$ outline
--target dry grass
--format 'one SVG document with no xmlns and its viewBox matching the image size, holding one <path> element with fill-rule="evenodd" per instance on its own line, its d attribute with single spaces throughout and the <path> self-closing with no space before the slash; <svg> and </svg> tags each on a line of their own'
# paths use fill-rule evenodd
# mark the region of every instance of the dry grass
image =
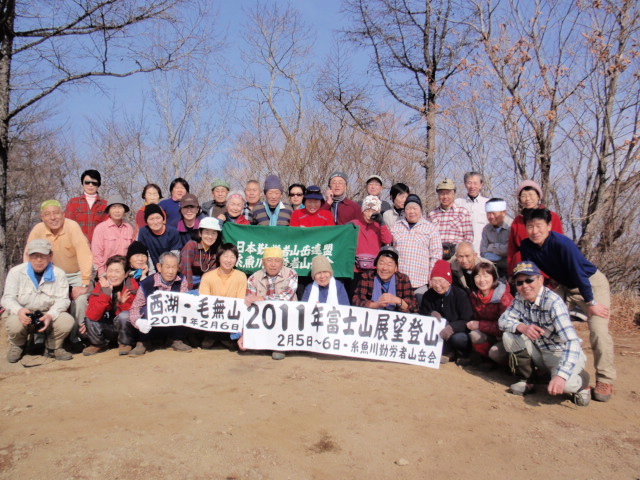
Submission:
<svg viewBox="0 0 640 480">
<path fill-rule="evenodd" d="M 610 324 L 610 331 L 617 334 L 632 333 L 640 333 L 640 296 L 637 292 L 631 291 L 623 291 L 623 292 L 612 295 L 612 308 Z"/>
</svg>

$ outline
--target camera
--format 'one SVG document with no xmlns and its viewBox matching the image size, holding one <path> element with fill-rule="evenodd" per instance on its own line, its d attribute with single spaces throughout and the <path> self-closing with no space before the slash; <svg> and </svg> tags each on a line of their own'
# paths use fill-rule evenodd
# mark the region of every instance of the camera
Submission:
<svg viewBox="0 0 640 480">
<path fill-rule="evenodd" d="M 32 313 L 28 314 L 25 315 L 30 318 L 32 319 L 31 324 L 36 332 L 42 329 L 45 325 L 45 324 L 41 319 L 41 318 L 44 314 L 44 313 L 38 310 L 37 310 Z"/>
</svg>

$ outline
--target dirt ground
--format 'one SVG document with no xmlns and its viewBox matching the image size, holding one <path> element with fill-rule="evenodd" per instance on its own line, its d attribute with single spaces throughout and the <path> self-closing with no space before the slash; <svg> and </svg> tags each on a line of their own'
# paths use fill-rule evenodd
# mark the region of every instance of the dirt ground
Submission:
<svg viewBox="0 0 640 480">
<path fill-rule="evenodd" d="M 522 398 L 506 393 L 512 377 L 501 371 L 485 373 L 448 364 L 437 370 L 416 366 L 305 354 L 291 354 L 282 362 L 261 354 L 236 354 L 222 349 L 184 353 L 158 349 L 140 358 L 118 357 L 116 351 L 28 368 L 6 362 L 7 341 L 3 327 L 0 343 L 0 479 L 153 479 L 423 479 L 427 478 L 514 479 L 640 479 L 640 334 L 615 336 L 618 377 L 614 399 L 606 404 L 594 402 L 587 408 L 578 408 L 568 399 L 549 398 L 541 385 L 536 394 Z M 583 339 L 588 338 L 584 327 L 580 329 Z"/>
</svg>

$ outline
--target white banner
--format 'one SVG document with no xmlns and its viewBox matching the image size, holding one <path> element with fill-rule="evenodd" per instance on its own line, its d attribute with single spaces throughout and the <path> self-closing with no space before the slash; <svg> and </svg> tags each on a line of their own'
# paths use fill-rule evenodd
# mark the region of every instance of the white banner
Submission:
<svg viewBox="0 0 640 480">
<path fill-rule="evenodd" d="M 148 297 L 147 315 L 153 327 L 185 326 L 202 330 L 234 333 L 243 329 L 244 348 L 260 350 L 305 351 L 375 360 L 390 361 L 439 368 L 442 344 L 439 333 L 445 325 L 444 320 L 422 315 L 349 306 L 337 306 L 302 302 L 262 301 L 246 307 L 243 299 L 158 291 Z"/>
<path fill-rule="evenodd" d="M 243 299 L 205 295 L 193 295 L 185 293 L 179 293 L 164 291 L 157 291 L 147 297 L 147 317 L 150 321 L 150 327 L 160 327 L 183 326 L 207 331 L 236 333 L 241 331 L 243 319 L 247 318 L 247 309 Z"/>
</svg>

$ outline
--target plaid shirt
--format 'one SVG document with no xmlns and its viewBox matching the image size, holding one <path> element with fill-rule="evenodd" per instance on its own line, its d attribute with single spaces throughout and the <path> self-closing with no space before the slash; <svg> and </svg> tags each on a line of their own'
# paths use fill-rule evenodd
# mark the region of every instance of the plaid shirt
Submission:
<svg viewBox="0 0 640 480">
<path fill-rule="evenodd" d="M 448 210 L 443 210 L 440 206 L 429 213 L 428 217 L 430 221 L 437 225 L 442 243 L 452 243 L 456 244 L 465 241 L 473 243 L 474 237 L 472 222 L 469 212 L 464 208 L 454 205 Z"/>
<path fill-rule="evenodd" d="M 267 276 L 263 268 L 251 275 L 248 280 L 247 291 L 247 295 L 251 294 L 265 297 L 266 300 L 283 301 L 293 301 L 297 300 L 296 293 L 298 282 L 298 276 L 295 270 L 287 267 L 282 267 L 282 269 L 276 276 L 272 277 Z"/>
<path fill-rule="evenodd" d="M 155 273 L 153 276 L 153 291 L 146 293 L 140 284 L 130 310 L 130 323 L 135 326 L 138 319 L 142 318 L 146 318 L 146 314 L 147 296 L 156 291 L 172 291 L 174 285 L 179 281 L 179 292 L 184 293 L 188 292 L 187 283 L 178 275 L 170 285 L 163 283 L 162 277 L 160 273 Z"/>
<path fill-rule="evenodd" d="M 364 273 L 357 285 L 352 300 L 353 305 L 361 307 L 367 307 L 372 298 L 374 287 L 374 281 L 377 274 L 375 270 L 369 270 Z M 414 293 L 409 277 L 402 273 L 396 272 L 396 296 L 405 301 L 408 306 L 408 312 L 417 313 L 419 309 L 417 299 Z"/>
<path fill-rule="evenodd" d="M 194 288 L 194 276 L 201 277 L 207 272 L 215 269 L 217 265 L 217 256 L 211 247 L 206 253 L 201 243 L 191 240 L 182 248 L 180 256 L 180 272 L 188 286 L 189 291 Z"/>
<path fill-rule="evenodd" d="M 535 347 L 553 352 L 562 351 L 562 357 L 557 374 L 566 380 L 571 376 L 581 355 L 581 340 L 577 335 L 570 320 L 568 309 L 562 298 L 544 286 L 533 303 L 526 300 L 518 293 L 513 303 L 499 318 L 499 328 L 503 331 L 518 333 L 517 328 L 519 324 L 529 325 L 533 324 L 545 329 L 545 334 L 533 342 Z"/>
<path fill-rule="evenodd" d="M 436 261 L 442 258 L 442 245 L 439 233 L 436 225 L 422 218 L 411 228 L 404 217 L 395 223 L 391 229 L 395 247 L 399 254 L 399 270 L 408 276 L 414 289 L 421 287 L 429 282 L 431 272 Z"/>
<path fill-rule="evenodd" d="M 70 199 L 65 208 L 65 217 L 76 221 L 80 226 L 83 232 L 91 243 L 96 225 L 110 218 L 106 212 L 108 204 L 107 200 L 103 199 L 98 195 L 91 209 L 84 195 Z"/>
</svg>

